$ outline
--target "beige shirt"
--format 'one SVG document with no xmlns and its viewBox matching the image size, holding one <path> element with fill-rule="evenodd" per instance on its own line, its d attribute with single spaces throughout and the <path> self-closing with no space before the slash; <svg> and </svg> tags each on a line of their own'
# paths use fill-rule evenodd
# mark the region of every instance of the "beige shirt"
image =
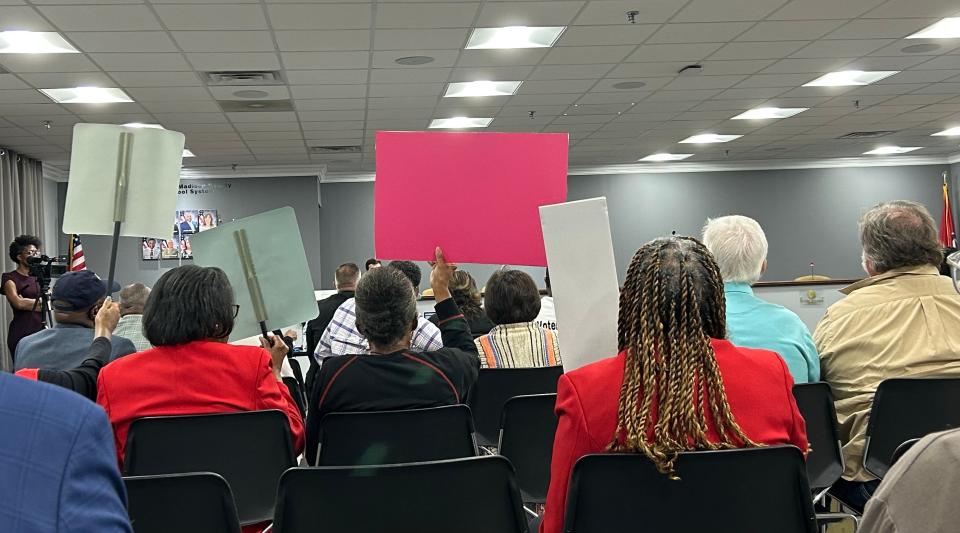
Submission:
<svg viewBox="0 0 960 533">
<path fill-rule="evenodd" d="M 915 445 L 891 468 L 876 492 L 867 504 L 859 530 L 863 533 L 923 533 L 957 531 L 960 526 L 960 508 L 957 504 L 956 488 L 960 483 L 960 429 L 927 435 Z"/>
<path fill-rule="evenodd" d="M 821 358 L 821 378 L 831 385 L 835 399 L 845 462 L 844 479 L 864 482 L 874 478 L 861 466 L 869 412 L 874 394 L 881 381 L 891 378 L 908 377 L 960 376 L 960 299 L 949 277 L 939 275 L 937 268 L 932 266 L 898 268 L 866 279 L 842 289 L 848 296 L 830 307 L 814 333 L 814 339 Z"/>
</svg>

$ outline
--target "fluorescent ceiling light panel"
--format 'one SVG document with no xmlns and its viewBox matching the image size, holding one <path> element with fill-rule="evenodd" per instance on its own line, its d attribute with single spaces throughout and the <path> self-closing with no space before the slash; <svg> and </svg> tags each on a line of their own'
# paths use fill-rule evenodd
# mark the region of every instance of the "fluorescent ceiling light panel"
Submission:
<svg viewBox="0 0 960 533">
<path fill-rule="evenodd" d="M 103 103 L 111 103 L 134 102 L 122 89 L 116 88 L 82 87 L 74 88 L 44 89 L 38 89 L 44 94 L 56 102 L 64 104 L 69 104 L 90 103 L 94 104 Z"/>
<path fill-rule="evenodd" d="M 129 123 L 123 124 L 124 127 L 137 128 L 160 129 L 166 129 L 161 125 L 157 124 L 153 124 L 139 123 L 133 122 L 135 123 Z"/>
<path fill-rule="evenodd" d="M 960 38 L 960 17 L 954 17 L 952 18 L 945 18 L 929 26 L 918 32 L 906 37 L 908 39 L 937 39 Z"/>
<path fill-rule="evenodd" d="M 946 136 L 950 137 L 955 136 L 960 136 L 960 127 L 953 127 L 933 134 L 930 136 Z"/>
<path fill-rule="evenodd" d="M 466 49 L 509 49 L 532 48 L 547 48 L 553 46 L 566 27 L 561 26 L 557 27 L 542 27 L 513 26 L 509 27 L 489 28 L 475 28 L 467 42 Z"/>
<path fill-rule="evenodd" d="M 864 153 L 864 155 L 889 155 L 906 153 L 921 149 L 923 147 L 911 147 L 889 146 L 883 146 Z"/>
<path fill-rule="evenodd" d="M 523 81 L 473 81 L 471 82 L 457 82 L 449 83 L 446 91 L 443 97 L 472 97 L 495 96 L 507 96 L 515 94 Z"/>
<path fill-rule="evenodd" d="M 452 118 L 433 119 L 428 128 L 435 129 L 452 129 L 475 128 L 481 128 L 486 127 L 492 122 L 493 118 L 452 117 Z"/>
<path fill-rule="evenodd" d="M 722 135 L 711 133 L 705 133 L 692 136 L 679 142 L 681 143 L 694 144 L 725 143 L 736 139 L 742 137 L 742 135 Z"/>
<path fill-rule="evenodd" d="M 9 31 L 1 31 L 0 36 L 0 53 L 13 54 L 44 54 L 67 53 L 79 53 L 79 51 L 67 42 L 60 34 L 53 32 Z"/>
<path fill-rule="evenodd" d="M 655 153 L 640 159 L 637 161 L 655 162 L 678 161 L 686 159 L 693 156 L 695 154 L 683 154 L 661 153 Z"/>
<path fill-rule="evenodd" d="M 195 156 L 190 150 L 185 148 L 182 153 L 182 157 L 184 158 L 191 157 L 195 157 Z"/>
<path fill-rule="evenodd" d="M 732 118 L 732 120 L 757 120 L 780 119 L 787 118 L 808 110 L 810 108 L 787 108 L 763 107 L 749 110 Z"/>
<path fill-rule="evenodd" d="M 867 71 L 852 70 L 846 71 L 831 72 L 803 85 L 804 87 L 819 86 L 860 86 L 867 85 L 899 73 L 899 71 Z"/>
</svg>

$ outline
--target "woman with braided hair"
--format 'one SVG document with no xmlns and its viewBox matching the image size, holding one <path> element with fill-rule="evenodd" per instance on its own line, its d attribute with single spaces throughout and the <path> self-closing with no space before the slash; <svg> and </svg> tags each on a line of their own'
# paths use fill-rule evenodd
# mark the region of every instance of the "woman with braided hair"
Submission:
<svg viewBox="0 0 960 533">
<path fill-rule="evenodd" d="M 569 476 L 576 461 L 585 454 L 605 452 L 641 453 L 647 456 L 665 476 L 683 476 L 673 468 L 678 452 L 749 447 L 789 443 L 807 451 L 806 429 L 792 394 L 793 381 L 783 360 L 774 352 L 736 347 L 726 340 L 725 305 L 722 279 L 711 253 L 698 241 L 690 236 L 657 239 L 639 248 L 629 267 L 620 297 L 618 336 L 619 354 L 563 375 L 559 382 L 556 409 L 559 419 L 552 458 L 551 479 L 541 533 L 562 532 Z"/>
</svg>

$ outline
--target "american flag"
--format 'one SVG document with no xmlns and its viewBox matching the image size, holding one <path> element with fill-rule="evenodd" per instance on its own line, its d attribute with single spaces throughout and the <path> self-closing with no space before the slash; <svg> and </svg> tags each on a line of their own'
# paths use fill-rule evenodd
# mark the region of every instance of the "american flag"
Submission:
<svg viewBox="0 0 960 533">
<path fill-rule="evenodd" d="M 70 259 L 69 271 L 81 271 L 86 269 L 84 254 L 81 241 L 78 234 L 71 234 L 71 241 L 69 253 Z"/>
</svg>

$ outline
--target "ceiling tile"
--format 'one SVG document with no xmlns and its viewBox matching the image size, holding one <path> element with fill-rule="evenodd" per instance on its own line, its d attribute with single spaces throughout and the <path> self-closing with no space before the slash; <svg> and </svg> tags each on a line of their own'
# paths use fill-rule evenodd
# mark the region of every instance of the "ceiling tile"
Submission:
<svg viewBox="0 0 960 533">
<path fill-rule="evenodd" d="M 154 32 L 148 31 L 113 31 L 109 32 L 71 32 L 66 35 L 82 52 L 110 52 L 121 50 L 128 52 L 177 52 L 176 46 L 165 32 L 158 31 Z"/>
<path fill-rule="evenodd" d="M 109 71 L 142 71 L 146 70 L 165 71 L 193 70 L 180 53 L 93 53 L 89 56 L 103 69 Z"/>
<path fill-rule="evenodd" d="M 298 31 L 276 31 L 275 35 L 280 51 L 329 51 L 366 50 L 370 49 L 370 41 L 371 35 L 369 30 L 319 30 L 307 31 L 302 30 Z"/>
<path fill-rule="evenodd" d="M 530 2 L 524 1 L 502 2 L 486 2 L 482 8 L 475 24 L 476 27 L 535 26 L 567 26 L 587 2 L 581 1 L 551 0 L 549 1 Z"/>
<path fill-rule="evenodd" d="M 460 3 L 410 3 L 384 4 L 378 5 L 375 17 L 376 28 L 466 28 L 472 25 L 479 3 L 458 2 Z"/>
<path fill-rule="evenodd" d="M 808 41 L 781 41 L 779 42 L 735 42 L 726 44 L 716 52 L 710 56 L 710 60 L 761 59 L 779 59 L 787 56 L 808 44 Z"/>
<path fill-rule="evenodd" d="M 624 60 L 628 62 L 664 62 L 687 61 L 694 62 L 702 60 L 721 47 L 722 43 L 694 43 L 690 44 L 660 44 L 642 45 L 633 53 Z"/>
<path fill-rule="evenodd" d="M 203 71 L 249 70 L 273 70 L 280 69 L 281 65 L 276 53 L 231 53 L 198 52 L 185 54 L 195 69 Z"/>
<path fill-rule="evenodd" d="M 17 30 L 40 31 L 53 31 L 56 29 L 41 16 L 31 7 L 23 6 L 24 7 L 14 6 L 9 7 L 3 6 L 0 10 L 2 10 L 2 16 L 0 16 L 0 30 Z"/>
<path fill-rule="evenodd" d="M 841 1 L 831 0 L 792 0 L 768 18 L 772 20 L 807 20 L 812 18 L 823 19 L 847 19 L 854 18 L 877 6 L 882 4 L 887 0 L 845 0 Z M 816 13 L 815 18 L 810 15 Z"/>
<path fill-rule="evenodd" d="M 649 38 L 660 26 L 656 24 L 635 24 L 631 25 L 607 26 L 571 26 L 565 30 L 558 41 L 556 46 L 589 46 L 612 45 L 639 45 Z"/>
<path fill-rule="evenodd" d="M 12 74 L 6 74 L 0 73 L 0 89 L 25 89 L 29 88 L 29 86 Z"/>
<path fill-rule="evenodd" d="M 594 84 L 595 80 L 550 80 L 548 81 L 530 81 L 524 82 L 518 90 L 517 94 L 527 95 L 530 94 L 546 94 L 569 93 L 583 93 L 589 90 Z"/>
<path fill-rule="evenodd" d="M 449 49 L 461 49 L 465 44 L 470 33 L 468 28 L 456 28 L 452 29 L 378 29 L 374 36 L 374 48 L 378 50 L 412 50 L 428 48 Z"/>
<path fill-rule="evenodd" d="M 449 81 L 473 81 L 488 80 L 509 81 L 524 80 L 528 79 L 533 69 L 533 66 L 502 66 L 498 67 L 480 67 L 456 68 L 451 70 Z M 568 69 L 574 66 L 567 66 Z M 430 81 L 428 80 L 419 80 L 422 81 Z"/>
<path fill-rule="evenodd" d="M 723 23 L 673 23 L 664 25 L 645 42 L 652 44 L 691 43 L 693 42 L 712 43 L 726 42 L 732 40 L 752 26 L 752 22 L 727 22 Z"/>
<path fill-rule="evenodd" d="M 784 4 L 784 0 L 692 0 L 671 20 L 677 22 L 706 22 L 729 21 L 756 21 L 761 20 Z"/>
<path fill-rule="evenodd" d="M 266 6 L 272 27 L 277 30 L 307 30 L 330 29 L 334 30 L 353 29 L 366 29 L 370 28 L 372 16 L 372 7 L 370 3 L 358 3 L 354 4 L 273 4 Z"/>
<path fill-rule="evenodd" d="M 285 70 L 287 82 L 293 85 L 334 84 L 351 84 L 366 83 L 367 79 L 367 70 L 353 69 L 327 69 L 323 70 Z"/>
<path fill-rule="evenodd" d="M 191 72 L 114 72 L 112 71 L 107 73 L 124 87 L 150 87 L 171 86 L 175 87 L 192 86 L 197 86 L 201 84 L 200 80 L 195 73 Z"/>
<path fill-rule="evenodd" d="M 174 101 L 163 101 L 143 102 L 143 107 L 152 113 L 165 113 L 184 112 L 207 113 L 214 113 L 222 111 L 215 101 L 207 99 L 199 101 L 186 101 L 182 100 Z"/>
<path fill-rule="evenodd" d="M 862 40 L 825 40 L 814 42 L 803 48 L 793 53 L 790 57 L 805 58 L 828 58 L 840 56 L 850 57 L 854 57 L 867 54 L 892 42 L 892 41 L 884 39 L 864 39 Z"/>
<path fill-rule="evenodd" d="M 810 76 L 807 74 L 757 74 L 750 77 L 737 84 L 737 88 L 768 87 L 780 87 L 791 88 L 799 86 L 810 81 Z"/>
<path fill-rule="evenodd" d="M 89 86 L 108 87 L 114 85 L 110 78 L 100 72 L 90 72 L 72 73 L 58 72 L 56 73 L 23 73 L 19 75 L 23 80 L 37 88 L 55 88 Z"/>
<path fill-rule="evenodd" d="M 535 68 L 529 76 L 530 80 L 569 79 L 595 79 L 603 77 L 610 69 L 614 67 L 614 64 L 589 64 L 587 65 L 542 65 Z"/>
<path fill-rule="evenodd" d="M 733 86 L 745 78 L 744 76 L 681 76 L 676 78 L 667 85 L 662 88 L 665 90 L 687 90 L 710 89 L 725 89 Z"/>
<path fill-rule="evenodd" d="M 631 46 L 586 46 L 584 47 L 557 47 L 552 49 L 543 60 L 541 64 L 583 64 L 606 63 L 615 63 L 620 61 L 635 49 Z"/>
<path fill-rule="evenodd" d="M 844 22 L 837 20 L 808 20 L 804 21 L 766 21 L 758 23 L 748 31 L 738 37 L 737 41 L 780 41 L 803 40 L 812 40 L 820 38 Z"/>
<path fill-rule="evenodd" d="M 408 108 L 432 108 L 436 106 L 438 98 L 434 97 L 397 97 L 393 98 L 373 98 L 368 100 L 368 109 L 385 109 Z"/>
<path fill-rule="evenodd" d="M 419 96 L 432 96 L 439 97 L 446 85 L 442 83 L 426 83 L 404 84 L 394 83 L 396 84 L 370 84 L 368 97 L 372 98 L 376 97 Z"/>
<path fill-rule="evenodd" d="M 452 67 L 456 62 L 460 52 L 459 50 L 406 50 L 402 51 L 374 51 L 373 54 L 372 64 L 373 68 L 405 68 L 410 69 L 431 68 Z M 410 66 L 406 66 L 396 63 L 396 59 L 412 56 L 422 56 L 433 57 L 434 61 L 424 65 Z M 472 52 L 487 52 L 483 50 L 476 50 Z"/>
<path fill-rule="evenodd" d="M 902 39 L 933 23 L 934 19 L 904 19 L 900 20 L 892 19 L 858 19 L 849 22 L 826 36 L 827 39 L 868 39 L 885 38 Z"/>
<path fill-rule="evenodd" d="M 363 110 L 366 106 L 366 98 L 331 98 L 329 99 L 297 99 L 295 104 L 298 111 L 315 111 L 338 110 Z"/>
<path fill-rule="evenodd" d="M 613 1 L 590 1 L 573 23 L 577 25 L 614 25 L 627 23 L 625 13 L 633 10 L 640 11 L 636 19 L 641 23 L 663 23 L 670 19 L 685 3 L 674 0 L 647 0 L 640 2 L 633 0 L 617 0 Z"/>
<path fill-rule="evenodd" d="M 133 99 L 139 102 L 160 101 L 197 100 L 210 100 L 210 94 L 205 87 L 163 87 L 159 88 L 130 88 L 126 91 Z"/>
<path fill-rule="evenodd" d="M 891 0 L 862 16 L 866 18 L 877 18 L 892 19 L 916 17 L 929 17 L 938 18 L 955 16 L 960 12 L 960 8 L 954 0 Z"/>
<path fill-rule="evenodd" d="M 271 34 L 267 31 L 175 31 L 171 34 L 184 52 L 273 52 L 275 48 Z"/>
<path fill-rule="evenodd" d="M 226 113 L 227 117 L 234 123 L 249 122 L 287 122 L 297 120 L 294 111 L 279 111 L 277 112 L 236 112 Z"/>
<path fill-rule="evenodd" d="M 515 50 L 463 50 L 457 62 L 457 67 L 476 67 L 518 65 L 538 65 L 548 53 L 548 49 L 517 49 Z M 572 53 L 577 56 L 577 51 Z M 560 49 L 552 49 L 556 51 Z"/>
<path fill-rule="evenodd" d="M 0 63 L 7 71 L 15 73 L 36 72 L 48 72 L 52 73 L 98 71 L 98 67 L 84 55 L 80 54 L 0 54 Z"/>
<path fill-rule="evenodd" d="M 365 110 L 331 110 L 309 111 L 298 111 L 299 119 L 304 122 L 325 121 L 357 121 L 364 120 L 365 116 Z"/>
<path fill-rule="evenodd" d="M 782 74 L 805 73 L 814 74 L 834 71 L 839 69 L 850 62 L 850 58 L 790 58 L 786 59 L 782 59 L 763 69 L 762 73 L 769 74 Z M 808 82 L 817 76 L 811 76 Z"/>
<path fill-rule="evenodd" d="M 291 94 L 298 101 L 302 99 L 324 99 L 355 98 L 366 95 L 366 85 L 297 85 L 290 87 Z"/>
<path fill-rule="evenodd" d="M 36 8 L 62 31 L 114 31 L 120 28 L 126 31 L 151 30 L 158 30 L 162 29 L 153 14 L 145 5 L 111 5 L 107 6 L 86 5 L 82 6 L 44 6 Z"/>
<path fill-rule="evenodd" d="M 269 29 L 262 8 L 258 5 L 156 5 L 154 9 L 167 28 L 171 30 L 264 30 Z"/>
<path fill-rule="evenodd" d="M 369 63 L 370 53 L 365 51 L 344 51 L 340 52 L 281 52 L 281 57 L 285 67 L 291 69 L 339 69 L 366 68 Z"/>
<path fill-rule="evenodd" d="M 153 113 L 163 125 L 170 125 L 182 123 L 185 124 L 208 124 L 227 123 L 226 116 L 222 113 L 176 113 Z"/>
</svg>

